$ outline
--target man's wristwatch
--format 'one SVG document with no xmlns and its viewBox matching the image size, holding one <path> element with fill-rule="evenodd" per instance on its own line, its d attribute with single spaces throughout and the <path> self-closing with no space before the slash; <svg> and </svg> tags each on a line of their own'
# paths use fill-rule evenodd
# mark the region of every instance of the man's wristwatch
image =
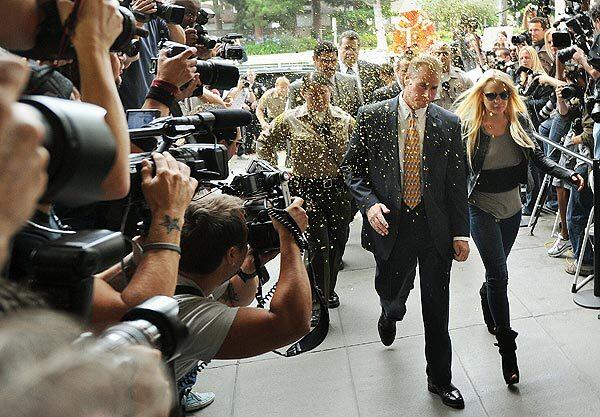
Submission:
<svg viewBox="0 0 600 417">
<path fill-rule="evenodd" d="M 247 281 L 251 280 L 256 277 L 257 274 L 256 271 L 252 273 L 245 273 L 240 269 L 237 274 L 244 283 L 249 282 Z"/>
</svg>

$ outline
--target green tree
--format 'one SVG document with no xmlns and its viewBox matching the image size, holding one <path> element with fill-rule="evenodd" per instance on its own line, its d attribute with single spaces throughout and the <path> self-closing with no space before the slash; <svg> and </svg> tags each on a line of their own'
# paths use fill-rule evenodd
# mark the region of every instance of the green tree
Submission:
<svg viewBox="0 0 600 417">
<path fill-rule="evenodd" d="M 253 30 L 256 40 L 261 41 L 264 37 L 264 31 L 271 22 L 283 22 L 290 23 L 290 17 L 293 17 L 293 23 L 295 27 L 295 16 L 302 8 L 306 1 L 304 0 L 280 0 L 276 1 L 268 0 L 223 0 L 235 7 L 237 11 L 236 20 L 236 26 L 243 29 Z"/>
<path fill-rule="evenodd" d="M 498 21 L 496 0 L 423 0 L 423 7 L 431 20 L 435 22 L 438 30 L 450 32 L 459 27 L 461 16 L 465 15 L 476 18 L 481 26 L 483 27 L 496 25 Z"/>
</svg>

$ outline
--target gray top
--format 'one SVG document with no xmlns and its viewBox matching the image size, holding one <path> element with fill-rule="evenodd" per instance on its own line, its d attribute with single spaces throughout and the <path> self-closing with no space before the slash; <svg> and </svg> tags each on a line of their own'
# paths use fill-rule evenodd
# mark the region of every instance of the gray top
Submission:
<svg viewBox="0 0 600 417">
<path fill-rule="evenodd" d="M 511 217 L 521 210 L 522 206 L 520 197 L 519 186 L 513 189 L 505 192 L 497 193 L 481 192 L 476 189 L 470 195 L 469 202 L 498 219 L 505 219 Z M 524 157 L 523 153 L 520 148 L 514 141 L 508 131 L 502 135 L 497 137 L 491 137 L 489 147 L 482 168 L 483 170 L 498 169 L 519 165 Z"/>
<path fill-rule="evenodd" d="M 209 297 L 202 297 L 186 294 L 174 296 L 179 306 L 179 319 L 189 328 L 189 335 L 182 347 L 181 356 L 174 362 L 176 380 L 180 378 L 197 366 L 199 361 L 210 362 L 220 349 L 223 342 L 229 331 L 238 311 L 238 307 L 229 307 L 214 299 L 219 297 L 222 287 L 218 287 Z M 194 282 L 179 275 L 178 284 L 192 286 L 200 289 Z"/>
</svg>

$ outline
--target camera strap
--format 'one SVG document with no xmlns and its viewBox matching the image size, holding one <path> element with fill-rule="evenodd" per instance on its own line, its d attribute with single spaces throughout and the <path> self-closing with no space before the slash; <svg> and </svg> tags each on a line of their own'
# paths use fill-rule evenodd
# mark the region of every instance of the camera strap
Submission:
<svg viewBox="0 0 600 417">
<path fill-rule="evenodd" d="M 311 350 L 320 345 L 328 334 L 329 326 L 329 316 L 327 304 L 324 296 L 321 290 L 316 284 L 315 275 L 312 267 L 309 263 L 307 270 L 312 293 L 313 299 L 318 301 L 320 308 L 320 314 L 319 321 L 312 331 L 291 346 L 283 353 L 277 350 L 273 350 L 274 353 L 284 357 L 292 357 Z M 308 243 L 299 227 L 287 211 L 281 209 L 269 208 L 268 211 L 269 215 L 284 225 L 292 235 L 302 252 L 308 251 Z M 260 266 L 260 262 L 257 255 L 255 258 L 255 265 L 259 280 L 256 296 L 257 304 L 257 308 L 265 308 L 266 304 L 273 296 L 276 290 L 277 282 L 263 297 L 263 285 L 268 281 L 269 277 L 267 270 L 264 266 Z"/>
<path fill-rule="evenodd" d="M 316 284 L 314 271 L 312 265 L 309 263 L 307 270 L 311 287 L 313 298 L 317 300 L 319 304 L 320 312 L 319 320 L 316 326 L 306 335 L 287 349 L 285 353 L 275 350 L 272 352 L 284 357 L 292 357 L 312 350 L 321 344 L 327 336 L 330 322 L 328 308 L 322 291 Z"/>
</svg>

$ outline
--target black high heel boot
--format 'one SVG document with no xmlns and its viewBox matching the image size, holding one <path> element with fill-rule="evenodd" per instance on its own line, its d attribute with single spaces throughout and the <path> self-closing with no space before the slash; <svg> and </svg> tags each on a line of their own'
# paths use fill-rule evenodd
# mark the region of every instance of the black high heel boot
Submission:
<svg viewBox="0 0 600 417">
<path fill-rule="evenodd" d="M 490 334 L 495 335 L 496 333 L 496 329 L 489 305 L 487 297 L 487 287 L 485 282 L 483 284 L 479 291 L 481 299 L 482 313 L 483 313 L 484 321 L 487 327 Z"/>
<path fill-rule="evenodd" d="M 517 348 L 515 340 L 518 334 L 518 333 L 509 328 L 496 328 L 496 336 L 498 343 L 494 344 L 499 347 L 499 352 L 502 358 L 502 370 L 504 379 L 507 385 L 510 385 L 518 383 L 520 377 L 517 363 L 516 350 Z"/>
</svg>

